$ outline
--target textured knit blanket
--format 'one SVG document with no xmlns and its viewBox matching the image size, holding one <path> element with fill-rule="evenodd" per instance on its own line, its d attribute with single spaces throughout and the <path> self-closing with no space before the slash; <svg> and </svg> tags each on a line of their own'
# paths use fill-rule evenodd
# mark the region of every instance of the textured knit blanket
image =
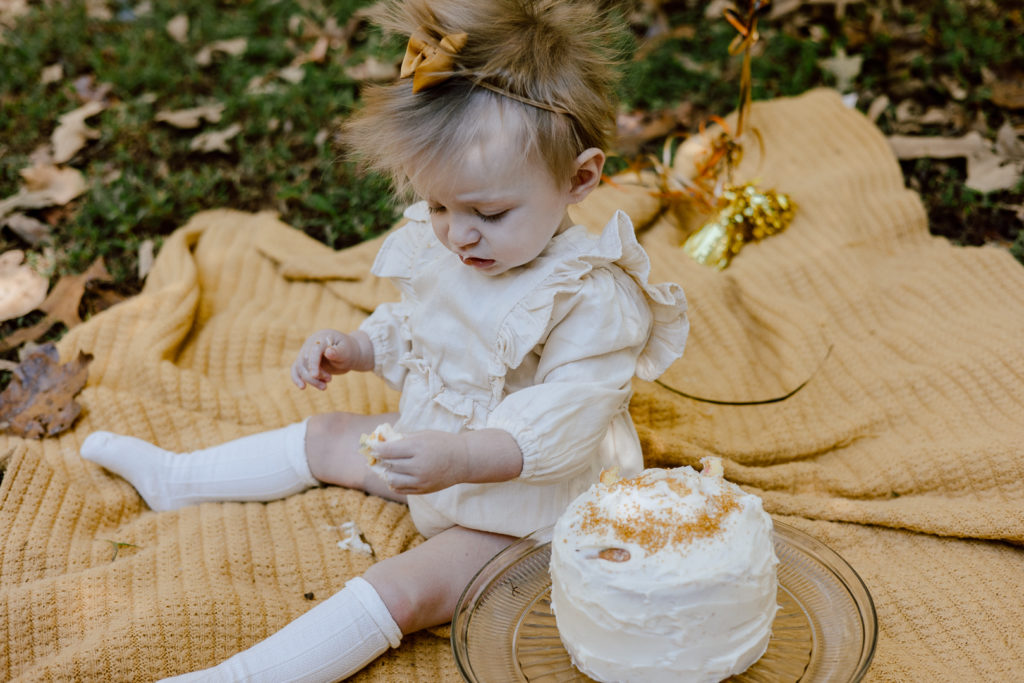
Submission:
<svg viewBox="0 0 1024 683">
<path fill-rule="evenodd" d="M 800 209 L 787 231 L 746 248 L 723 272 L 694 262 L 680 248 L 682 233 L 645 192 L 604 187 L 576 215 L 598 229 L 617 207 L 632 214 L 653 261 L 652 281 L 681 282 L 689 297 L 692 331 L 685 356 L 662 377 L 665 384 L 692 396 L 726 402 L 759 401 L 805 386 L 785 401 L 755 405 L 723 405 L 681 396 L 658 384 L 636 381 L 632 410 L 649 466 L 693 465 L 707 453 L 723 457 L 727 477 L 763 497 L 771 514 L 827 543 L 853 566 L 872 592 L 879 620 L 878 644 L 868 681 L 1009 681 L 1024 677 L 1024 300 L 1024 269 L 999 247 L 959 248 L 929 234 L 921 201 L 905 187 L 897 163 L 878 129 L 828 91 L 803 96 L 756 104 L 750 120 L 764 139 L 764 154 L 750 149 L 738 176 L 789 193 Z M 128 483 L 78 456 L 79 445 L 91 430 L 105 429 L 141 437 L 174 451 L 199 448 L 329 410 L 384 411 L 397 409 L 397 396 L 370 373 L 337 377 L 327 392 L 297 391 L 287 371 L 305 336 L 319 327 L 354 328 L 377 303 L 396 297 L 390 285 L 367 275 L 379 240 L 335 253 L 272 216 L 224 210 L 198 214 L 165 242 L 143 292 L 73 329 L 60 344 L 63 359 L 93 353 L 80 422 L 59 437 L 33 441 L 0 434 L 0 681 L 145 681 L 214 664 L 276 631 L 371 565 L 421 542 L 405 507 L 342 488 L 319 488 L 274 503 L 205 504 L 163 514 L 150 511 Z M 444 632 L 414 633 L 357 676 L 359 681 L 459 681 Z M 352 521 L 362 530 L 374 554 L 338 547 Z"/>
</svg>

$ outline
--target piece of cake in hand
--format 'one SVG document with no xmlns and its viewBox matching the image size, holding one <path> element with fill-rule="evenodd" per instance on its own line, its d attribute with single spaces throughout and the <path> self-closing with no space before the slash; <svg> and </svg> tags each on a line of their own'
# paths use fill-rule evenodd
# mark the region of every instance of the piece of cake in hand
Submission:
<svg viewBox="0 0 1024 683">
<path fill-rule="evenodd" d="M 362 434 L 359 439 L 359 452 L 365 456 L 371 469 L 387 482 L 386 471 L 379 463 L 376 452 L 377 447 L 383 443 L 402 439 L 403 435 L 394 429 L 393 425 L 389 423 L 381 423 L 369 434 Z"/>
<path fill-rule="evenodd" d="M 571 503 L 554 527 L 551 548 L 552 602 L 560 637 L 578 669 L 600 682 L 716 682 L 748 669 L 766 651 L 777 607 L 777 558 L 774 551 L 772 521 L 757 498 L 724 479 L 720 462 L 704 462 L 705 474 L 690 468 L 648 469 L 627 480 L 606 476 Z"/>
</svg>

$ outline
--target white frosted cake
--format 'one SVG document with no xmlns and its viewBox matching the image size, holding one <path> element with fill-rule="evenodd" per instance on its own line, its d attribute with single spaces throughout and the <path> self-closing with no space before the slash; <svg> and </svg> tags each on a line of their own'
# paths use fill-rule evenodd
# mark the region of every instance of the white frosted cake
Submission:
<svg viewBox="0 0 1024 683">
<path fill-rule="evenodd" d="M 772 537 L 772 522 L 757 496 L 747 494 L 721 476 L 721 465 L 713 458 L 700 474 L 692 468 L 649 469 L 630 479 L 605 478 L 576 499 L 554 526 L 551 549 L 552 600 L 560 637 L 578 669 L 601 682 L 719 681 L 749 668 L 766 650 L 776 610 L 777 563 Z"/>
</svg>

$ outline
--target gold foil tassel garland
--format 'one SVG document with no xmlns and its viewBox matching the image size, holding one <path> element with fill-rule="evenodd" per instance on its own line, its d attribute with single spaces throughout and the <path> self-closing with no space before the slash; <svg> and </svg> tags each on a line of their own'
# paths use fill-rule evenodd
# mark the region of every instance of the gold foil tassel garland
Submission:
<svg viewBox="0 0 1024 683">
<path fill-rule="evenodd" d="M 726 186 L 722 192 L 718 213 L 687 239 L 683 246 L 684 251 L 699 263 L 724 269 L 745 244 L 758 241 L 782 231 L 789 225 L 795 210 L 795 205 L 787 195 L 773 190 L 760 190 L 753 182 L 735 186 Z"/>
</svg>

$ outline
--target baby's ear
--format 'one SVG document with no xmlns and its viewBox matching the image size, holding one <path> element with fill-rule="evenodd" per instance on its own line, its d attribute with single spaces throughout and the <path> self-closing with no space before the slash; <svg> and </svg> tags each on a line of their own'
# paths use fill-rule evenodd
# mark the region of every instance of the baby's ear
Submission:
<svg viewBox="0 0 1024 683">
<path fill-rule="evenodd" d="M 606 157 L 603 151 L 597 148 L 590 148 L 579 154 L 574 163 L 575 171 L 571 180 L 570 194 L 572 203 L 579 203 L 594 189 L 599 185 Z"/>
</svg>

